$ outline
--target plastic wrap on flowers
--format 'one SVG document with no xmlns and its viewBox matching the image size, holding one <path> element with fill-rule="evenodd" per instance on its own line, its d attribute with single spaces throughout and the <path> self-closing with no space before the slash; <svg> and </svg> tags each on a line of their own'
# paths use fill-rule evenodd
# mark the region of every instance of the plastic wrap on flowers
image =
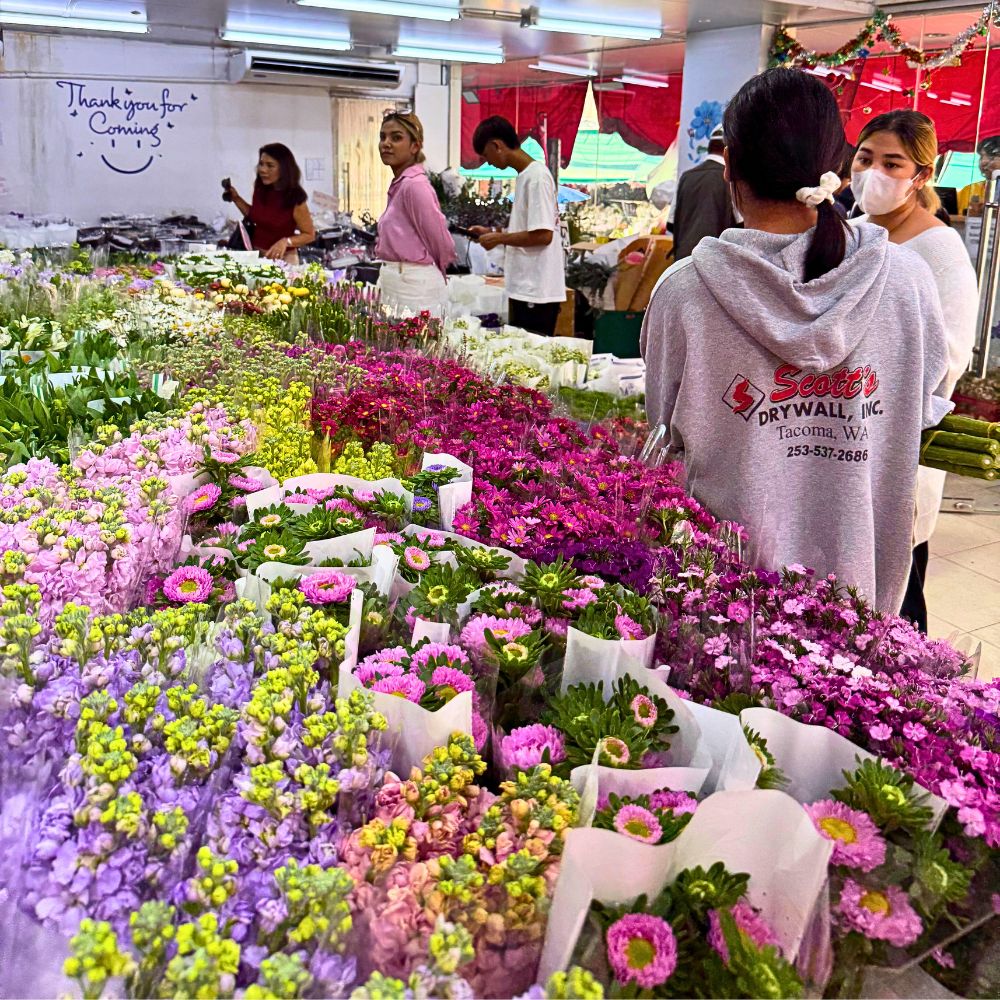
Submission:
<svg viewBox="0 0 1000 1000">
<path fill-rule="evenodd" d="M 750 875 L 748 898 L 772 927 L 786 960 L 794 961 L 825 879 L 831 848 L 816 832 L 793 799 L 777 791 L 719 792 L 703 802 L 677 840 L 658 846 L 641 843 L 609 830 L 580 828 L 569 831 L 549 919 L 540 971 L 542 979 L 569 965 L 593 901 L 609 904 L 628 903 L 641 895 L 656 896 L 681 870 L 722 861 L 729 870 Z"/>
</svg>

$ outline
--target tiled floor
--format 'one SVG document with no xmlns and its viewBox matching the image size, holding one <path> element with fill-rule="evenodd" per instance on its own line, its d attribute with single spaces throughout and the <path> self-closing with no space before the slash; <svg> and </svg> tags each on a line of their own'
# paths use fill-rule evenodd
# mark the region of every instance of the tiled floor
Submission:
<svg viewBox="0 0 1000 1000">
<path fill-rule="evenodd" d="M 949 476 L 945 491 L 945 508 L 950 497 L 971 500 L 977 509 L 993 509 L 995 513 L 942 513 L 930 545 L 931 554 L 925 591 L 929 615 L 929 633 L 935 637 L 952 638 L 961 648 L 968 649 L 980 642 L 982 649 L 978 676 L 981 680 L 1000 676 L 1000 483 L 987 483 Z"/>
</svg>

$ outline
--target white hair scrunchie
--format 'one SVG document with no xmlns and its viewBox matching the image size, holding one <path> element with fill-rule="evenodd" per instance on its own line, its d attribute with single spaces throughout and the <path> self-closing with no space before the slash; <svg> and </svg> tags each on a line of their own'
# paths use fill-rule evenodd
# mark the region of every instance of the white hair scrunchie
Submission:
<svg viewBox="0 0 1000 1000">
<path fill-rule="evenodd" d="M 810 207 L 818 207 L 822 202 L 834 202 L 834 195 L 841 185 L 841 179 L 836 172 L 830 171 L 822 175 L 819 185 L 815 187 L 802 187 L 796 193 L 796 199 Z"/>
</svg>

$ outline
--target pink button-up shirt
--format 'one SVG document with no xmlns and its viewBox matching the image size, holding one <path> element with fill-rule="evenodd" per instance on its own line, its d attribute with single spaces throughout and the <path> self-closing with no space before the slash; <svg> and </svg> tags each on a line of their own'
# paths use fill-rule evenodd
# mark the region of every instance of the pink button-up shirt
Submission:
<svg viewBox="0 0 1000 1000">
<path fill-rule="evenodd" d="M 454 242 L 440 208 L 438 198 L 422 165 L 414 163 L 393 180 L 389 188 L 387 206 L 378 223 L 378 237 L 375 248 L 376 255 L 380 260 L 436 266 L 443 272 L 456 258 Z"/>
</svg>

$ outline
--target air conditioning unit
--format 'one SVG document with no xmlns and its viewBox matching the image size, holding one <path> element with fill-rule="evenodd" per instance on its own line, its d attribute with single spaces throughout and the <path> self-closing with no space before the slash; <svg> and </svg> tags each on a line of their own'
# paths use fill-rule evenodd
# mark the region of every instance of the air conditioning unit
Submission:
<svg viewBox="0 0 1000 1000">
<path fill-rule="evenodd" d="M 228 67 L 228 80 L 233 83 L 244 82 L 323 87 L 327 89 L 350 90 L 397 89 L 400 85 L 404 69 L 400 64 L 371 62 L 312 55 L 300 55 L 247 50 L 233 53 L 230 57 Z"/>
</svg>

